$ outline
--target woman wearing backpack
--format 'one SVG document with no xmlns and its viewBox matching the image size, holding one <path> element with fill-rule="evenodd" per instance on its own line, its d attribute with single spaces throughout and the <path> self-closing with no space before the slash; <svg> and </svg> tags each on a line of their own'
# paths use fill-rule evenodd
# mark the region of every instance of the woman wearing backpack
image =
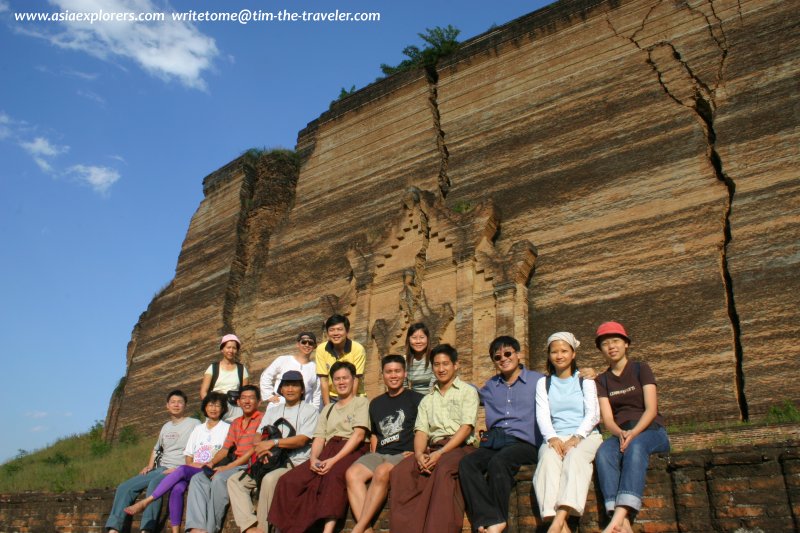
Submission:
<svg viewBox="0 0 800 533">
<path fill-rule="evenodd" d="M 582 516 L 593 471 L 592 462 L 603 439 L 597 429 L 599 410 L 595 381 L 582 379 L 577 371 L 576 352 L 581 343 L 570 332 L 558 332 L 547 338 L 547 365 L 548 375 L 537 382 L 536 397 L 536 419 L 544 440 L 539 451 L 539 458 L 533 480 L 541 517 L 545 520 L 553 520 L 547 533 L 566 533 L 570 531 L 566 521 L 569 516 Z"/>
<path fill-rule="evenodd" d="M 229 422 L 242 415 L 242 410 L 236 403 L 240 387 L 249 384 L 249 375 L 245 366 L 236 360 L 241 346 L 239 338 L 233 334 L 227 334 L 220 340 L 220 348 L 222 359 L 218 362 L 212 363 L 205 371 L 201 385 L 200 392 L 201 401 L 210 391 L 219 392 L 228 396 L 228 410 L 224 420 Z"/>
<path fill-rule="evenodd" d="M 632 533 L 631 523 L 640 509 L 650 454 L 669 451 L 670 446 L 663 418 L 658 411 L 656 381 L 652 371 L 646 362 L 628 360 L 628 349 L 631 341 L 623 325 L 617 322 L 606 322 L 599 326 L 596 333 L 596 345 L 610 365 L 596 380 L 603 425 L 613 435 L 601 445 L 596 456 L 599 483 L 607 512 L 612 518 L 604 533 Z"/>
</svg>

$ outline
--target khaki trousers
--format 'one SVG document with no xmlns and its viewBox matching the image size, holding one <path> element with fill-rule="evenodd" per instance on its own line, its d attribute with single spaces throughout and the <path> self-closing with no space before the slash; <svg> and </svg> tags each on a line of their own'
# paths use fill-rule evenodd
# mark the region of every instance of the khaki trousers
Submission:
<svg viewBox="0 0 800 533">
<path fill-rule="evenodd" d="M 602 437 L 597 433 L 592 433 L 567 453 L 563 460 L 546 442 L 540 447 L 538 464 L 533 479 L 534 487 L 542 518 L 553 518 L 558 508 L 564 506 L 570 508 L 570 515 L 579 516 L 583 514 L 584 508 L 593 471 L 592 462 L 599 447 L 602 442 Z M 559 439 L 566 440 L 568 435 L 560 435 Z"/>
<path fill-rule="evenodd" d="M 241 480 L 238 474 L 228 479 L 227 487 L 232 511 L 236 525 L 243 531 L 256 525 L 264 531 L 268 531 L 268 525 L 267 518 L 277 483 L 280 477 L 291 469 L 291 464 L 284 468 L 280 468 L 266 474 L 262 480 L 257 507 L 254 510 L 251 493 L 257 488 L 255 480 L 246 474 Z"/>
</svg>

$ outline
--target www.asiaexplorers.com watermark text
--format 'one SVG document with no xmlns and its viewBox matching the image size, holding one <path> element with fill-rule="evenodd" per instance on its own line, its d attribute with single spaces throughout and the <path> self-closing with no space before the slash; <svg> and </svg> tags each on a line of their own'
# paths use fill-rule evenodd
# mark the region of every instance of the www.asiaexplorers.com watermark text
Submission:
<svg viewBox="0 0 800 533">
<path fill-rule="evenodd" d="M 333 11 L 291 11 L 286 9 L 273 12 L 260 10 L 242 9 L 238 11 L 221 12 L 193 10 L 167 13 L 161 12 L 105 12 L 101 10 L 94 12 L 76 12 L 68 10 L 56 12 L 14 12 L 14 19 L 18 22 L 79 22 L 92 24 L 97 23 L 130 22 L 230 22 L 242 24 L 269 22 L 379 22 L 382 15 L 378 12 L 350 12 L 337 10 Z"/>
</svg>

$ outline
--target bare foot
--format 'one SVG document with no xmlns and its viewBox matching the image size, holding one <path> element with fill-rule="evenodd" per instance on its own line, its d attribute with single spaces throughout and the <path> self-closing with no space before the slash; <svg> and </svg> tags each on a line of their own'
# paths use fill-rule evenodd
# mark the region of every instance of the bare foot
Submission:
<svg viewBox="0 0 800 533">
<path fill-rule="evenodd" d="M 624 533 L 634 533 L 629 519 L 626 517 L 623 521 L 623 522 L 620 529 Z"/>
<path fill-rule="evenodd" d="M 124 510 L 124 512 L 129 515 L 134 515 L 142 512 L 147 506 L 150 502 L 145 499 L 128 506 Z"/>
<path fill-rule="evenodd" d="M 492 525 L 485 529 L 486 533 L 502 533 L 505 529 L 507 524 L 504 522 Z"/>
</svg>

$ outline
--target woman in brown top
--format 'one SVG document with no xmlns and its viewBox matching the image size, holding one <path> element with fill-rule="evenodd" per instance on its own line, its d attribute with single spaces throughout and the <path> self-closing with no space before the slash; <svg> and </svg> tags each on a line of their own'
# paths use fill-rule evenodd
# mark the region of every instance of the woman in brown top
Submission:
<svg viewBox="0 0 800 533">
<path fill-rule="evenodd" d="M 608 369 L 597 377 L 596 382 L 603 425 L 613 435 L 600 446 L 595 459 L 600 487 L 608 514 L 612 520 L 603 533 L 633 533 L 631 523 L 640 508 L 650 454 L 669 451 L 669 441 L 664 425 L 664 420 L 658 411 L 656 381 L 650 368 L 645 362 L 628 361 L 627 352 L 631 341 L 623 326 L 616 322 L 606 322 L 597 327 L 596 344 L 609 363 Z"/>
</svg>

